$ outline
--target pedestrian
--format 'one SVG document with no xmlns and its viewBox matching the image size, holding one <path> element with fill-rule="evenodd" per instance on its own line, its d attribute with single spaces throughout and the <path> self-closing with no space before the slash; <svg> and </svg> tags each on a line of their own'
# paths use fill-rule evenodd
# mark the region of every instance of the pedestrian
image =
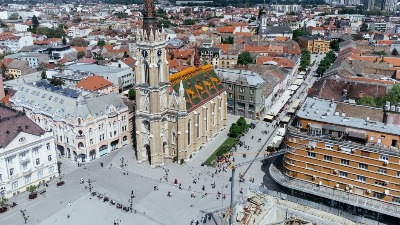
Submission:
<svg viewBox="0 0 400 225">
<path fill-rule="evenodd" d="M 68 205 L 71 206 L 71 204 L 72 203 L 68 202 Z"/>
</svg>

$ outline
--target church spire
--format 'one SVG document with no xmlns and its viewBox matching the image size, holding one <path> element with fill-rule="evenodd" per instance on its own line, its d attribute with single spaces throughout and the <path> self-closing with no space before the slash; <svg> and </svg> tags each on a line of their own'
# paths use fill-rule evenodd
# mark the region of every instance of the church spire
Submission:
<svg viewBox="0 0 400 225">
<path fill-rule="evenodd" d="M 149 38 L 151 33 L 153 33 L 153 37 L 155 36 L 154 32 L 158 29 L 157 24 L 158 26 L 158 21 L 156 17 L 155 16 L 155 11 L 154 0 L 144 0 L 145 14 L 143 18 L 143 25 L 144 35 L 148 41 L 154 41 Z"/>
</svg>

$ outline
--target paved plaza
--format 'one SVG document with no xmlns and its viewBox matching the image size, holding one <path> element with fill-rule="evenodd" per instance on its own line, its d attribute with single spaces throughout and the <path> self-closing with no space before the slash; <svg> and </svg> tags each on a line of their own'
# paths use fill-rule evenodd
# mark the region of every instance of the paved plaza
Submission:
<svg viewBox="0 0 400 225">
<path fill-rule="evenodd" d="M 213 212 L 229 205 L 230 195 L 230 185 L 229 178 L 231 174 L 230 170 L 215 174 L 215 168 L 200 166 L 226 138 L 229 129 L 225 129 L 217 136 L 185 165 L 168 162 L 164 168 L 151 169 L 148 163 L 137 164 L 132 148 L 125 147 L 108 155 L 80 167 L 76 164 L 65 158 L 58 159 L 62 162 L 61 171 L 65 185 L 57 188 L 54 181 L 50 183 L 48 187 L 39 187 L 39 190 L 46 189 L 46 193 L 33 200 L 27 200 L 28 193 L 24 193 L 9 200 L 9 204 L 14 201 L 18 203 L 17 207 L 9 209 L 6 213 L 0 214 L 0 223 L 12 225 L 24 224 L 24 220 L 20 210 L 25 210 L 28 217 L 27 224 L 76 224 L 114 224 L 114 220 L 120 220 L 122 224 L 133 224 L 152 224 L 189 224 L 192 219 L 199 220 L 208 212 Z M 252 148 L 246 152 L 255 153 L 263 147 L 269 135 L 261 135 L 261 131 L 268 128 L 260 122 L 255 129 L 251 129 L 243 139 Z M 255 162 L 245 175 L 246 183 L 238 183 L 236 178 L 235 200 L 241 199 L 240 188 L 246 191 L 248 178 L 255 177 L 254 183 L 261 185 L 264 174 L 260 169 L 261 163 Z M 127 207 L 130 206 L 130 196 L 132 190 L 135 196 L 133 203 L 133 212 L 126 212 L 109 203 L 91 195 L 87 183 L 88 178 L 92 180 L 92 189 Z M 215 213 L 211 219 L 205 224 L 221 224 L 221 213 Z M 250 154 L 245 158 L 235 156 L 236 162 L 252 160 L 257 154 Z M 236 121 L 239 117 L 229 116 L 228 124 Z M 174 183 L 175 179 L 182 184 L 182 190 Z M 238 168 L 237 172 L 243 173 L 248 167 Z M 216 182 L 216 188 L 211 188 L 211 182 Z M 80 184 L 81 177 L 85 179 L 85 184 Z M 217 199 L 217 192 L 221 192 L 221 197 Z M 122 157 L 125 165 L 121 167 Z M 172 197 L 166 195 L 171 191 Z M 258 142 L 258 138 L 262 138 L 262 142 Z M 156 185 L 159 190 L 153 190 Z M 192 193 L 197 197 L 191 198 Z M 201 190 L 204 184 L 205 191 Z M 226 199 L 221 198 L 226 194 Z M 198 181 L 194 185 L 193 180 Z M 253 141 L 250 136 L 254 136 Z"/>
<path fill-rule="evenodd" d="M 39 187 L 39 190 L 47 189 L 45 193 L 40 195 L 35 200 L 28 200 L 28 193 L 24 193 L 9 200 L 9 203 L 18 202 L 17 206 L 0 215 L 0 224 L 15 225 L 24 224 L 24 219 L 20 210 L 25 210 L 28 217 L 27 224 L 56 225 L 86 225 L 90 224 L 103 225 L 113 225 L 115 220 L 122 221 L 118 224 L 144 224 L 148 225 L 157 224 L 176 225 L 190 224 L 190 220 L 200 220 L 207 213 L 214 213 L 210 220 L 205 224 L 221 224 L 222 211 L 217 211 L 229 207 L 230 195 L 230 184 L 229 179 L 231 175 L 230 169 L 216 173 L 216 169 L 200 165 L 226 140 L 230 124 L 237 121 L 239 117 L 228 115 L 227 128 L 208 142 L 206 146 L 187 163 L 182 165 L 170 161 L 166 163 L 165 168 L 158 168 L 152 169 L 147 162 L 141 164 L 137 163 L 132 148 L 127 146 L 101 158 L 79 167 L 73 162 L 64 158 L 58 159 L 62 162 L 61 173 L 66 184 L 61 187 L 56 187 L 56 181 L 50 182 L 48 187 Z M 257 126 L 240 139 L 250 148 L 238 147 L 234 164 L 250 161 L 256 157 L 264 156 L 258 153 L 266 149 L 272 140 L 276 128 L 272 124 L 257 120 Z M 268 165 L 263 167 L 261 161 L 255 159 L 254 163 L 236 168 L 234 201 L 242 200 L 243 195 L 238 191 L 242 189 L 245 195 L 249 184 L 266 186 L 267 188 L 280 191 L 280 187 L 268 176 Z M 135 196 L 133 200 L 133 212 L 126 212 L 90 194 L 87 179 L 91 180 L 93 190 L 126 207 L 130 206 L 131 190 Z M 306 89 L 306 84 L 292 98 L 302 98 L 307 92 L 299 92 Z M 238 174 L 244 174 L 245 183 L 239 183 Z M 175 179 L 182 185 L 181 189 L 174 183 Z M 85 184 L 80 184 L 81 177 L 85 180 Z M 285 110 L 279 116 L 280 120 L 285 114 Z M 315 78 L 307 80 L 311 85 Z M 211 182 L 215 182 L 215 188 L 211 188 Z M 254 182 L 249 182 L 249 178 L 254 178 Z M 222 193 L 218 199 L 217 192 Z M 261 132 L 267 130 L 267 135 Z M 171 197 L 166 196 L 171 191 Z M 242 156 L 246 152 L 246 159 Z M 99 164 L 103 162 L 103 167 Z M 154 190 L 155 186 L 159 190 Z M 195 194 L 195 198 L 190 196 Z"/>
</svg>

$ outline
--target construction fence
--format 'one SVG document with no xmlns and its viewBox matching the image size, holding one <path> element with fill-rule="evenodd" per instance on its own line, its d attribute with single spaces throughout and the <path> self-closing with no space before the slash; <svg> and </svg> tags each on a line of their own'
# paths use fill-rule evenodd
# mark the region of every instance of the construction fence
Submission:
<svg viewBox="0 0 400 225">
<path fill-rule="evenodd" d="M 301 198 L 287 194 L 271 190 L 269 190 L 266 188 L 262 186 L 256 185 L 250 185 L 249 189 L 254 191 L 258 191 L 270 196 L 276 197 L 285 200 L 305 206 L 336 215 L 349 220 L 353 221 L 357 223 L 369 225 L 387 225 L 387 224 L 361 216 L 352 214 L 339 209 L 318 203 Z"/>
</svg>

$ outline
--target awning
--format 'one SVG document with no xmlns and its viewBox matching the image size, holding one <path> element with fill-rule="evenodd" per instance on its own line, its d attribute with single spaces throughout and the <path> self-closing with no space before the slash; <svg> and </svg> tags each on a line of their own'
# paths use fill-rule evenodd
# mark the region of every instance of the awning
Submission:
<svg viewBox="0 0 400 225">
<path fill-rule="evenodd" d="M 293 86 L 294 85 L 300 86 L 303 82 L 303 79 L 297 79 L 293 82 Z"/>
<path fill-rule="evenodd" d="M 264 118 L 264 120 L 273 120 L 274 116 L 270 115 L 266 115 Z"/>
<path fill-rule="evenodd" d="M 296 85 L 292 85 L 287 89 L 294 91 L 295 91 L 300 87 Z"/>
<path fill-rule="evenodd" d="M 277 148 L 279 147 L 283 140 L 283 137 L 281 136 L 275 136 L 272 140 L 270 146 Z"/>
<path fill-rule="evenodd" d="M 365 131 L 358 130 L 352 129 L 347 129 L 348 135 L 352 137 L 363 139 L 365 139 L 366 135 Z"/>
<path fill-rule="evenodd" d="M 288 123 L 290 121 L 290 117 L 289 116 L 285 116 L 281 121 L 283 123 Z"/>
<path fill-rule="evenodd" d="M 326 124 L 321 126 L 323 127 L 321 128 L 328 130 L 343 132 L 347 131 L 346 130 L 346 128 L 341 127 L 332 125 L 328 125 Z"/>
</svg>

